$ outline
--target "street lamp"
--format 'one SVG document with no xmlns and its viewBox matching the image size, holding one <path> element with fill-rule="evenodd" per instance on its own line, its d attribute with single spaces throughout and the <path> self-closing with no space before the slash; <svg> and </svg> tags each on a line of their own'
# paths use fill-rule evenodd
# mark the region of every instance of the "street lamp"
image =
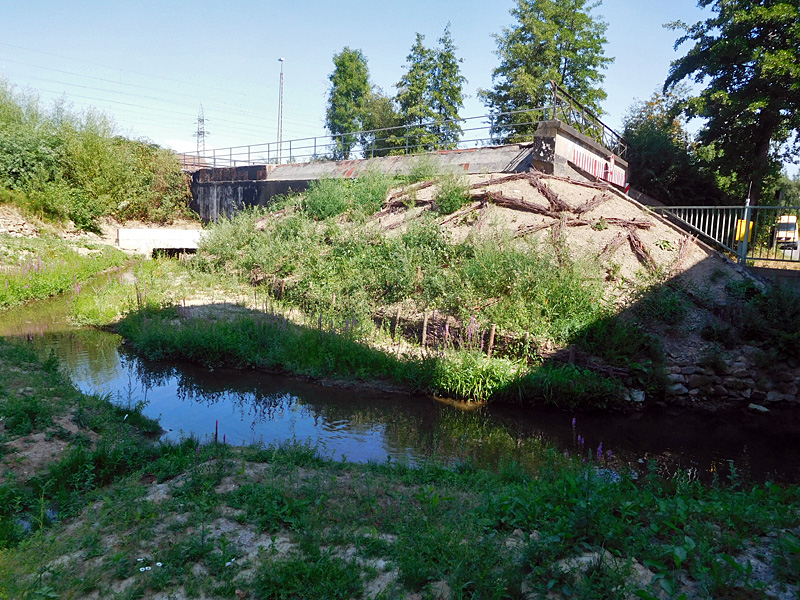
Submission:
<svg viewBox="0 0 800 600">
<path fill-rule="evenodd" d="M 277 135 L 278 153 L 278 164 L 281 164 L 282 140 L 282 126 L 283 104 L 283 83 L 284 79 L 283 72 L 283 64 L 285 60 L 284 58 L 279 58 L 280 66 L 279 100 L 278 111 L 278 131 Z"/>
</svg>

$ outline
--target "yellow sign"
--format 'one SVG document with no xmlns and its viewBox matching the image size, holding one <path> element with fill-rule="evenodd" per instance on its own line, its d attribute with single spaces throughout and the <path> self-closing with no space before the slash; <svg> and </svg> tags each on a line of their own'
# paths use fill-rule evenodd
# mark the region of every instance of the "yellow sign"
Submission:
<svg viewBox="0 0 800 600">
<path fill-rule="evenodd" d="M 739 242 L 744 241 L 745 233 L 745 228 L 746 222 L 742 219 L 738 219 L 736 226 L 735 241 Z M 748 242 L 752 242 L 753 236 L 753 223 L 751 220 L 749 223 L 749 229 Z"/>
</svg>

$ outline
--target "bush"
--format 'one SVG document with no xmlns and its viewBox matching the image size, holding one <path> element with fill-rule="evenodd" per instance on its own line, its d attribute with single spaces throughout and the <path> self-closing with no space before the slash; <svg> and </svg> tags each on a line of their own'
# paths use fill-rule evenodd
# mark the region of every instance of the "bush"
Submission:
<svg viewBox="0 0 800 600">
<path fill-rule="evenodd" d="M 16 94 L 10 85 L 0 79 L 0 190 L 14 190 L 14 195 L 4 194 L 4 199 L 13 201 L 24 210 L 58 222 L 70 220 L 80 229 L 97 231 L 97 219 L 102 216 L 168 222 L 176 218 L 191 216 L 188 206 L 189 196 L 188 181 L 182 172 L 176 155 L 151 143 L 114 136 L 114 124 L 104 115 L 91 111 L 77 116 L 58 106 L 50 114 L 40 109 L 37 99 Z"/>
<path fill-rule="evenodd" d="M 443 214 L 450 214 L 458 210 L 470 201 L 469 187 L 465 179 L 453 173 L 449 173 L 440 177 L 439 182 L 439 187 L 434 200 L 439 211 Z"/>
</svg>

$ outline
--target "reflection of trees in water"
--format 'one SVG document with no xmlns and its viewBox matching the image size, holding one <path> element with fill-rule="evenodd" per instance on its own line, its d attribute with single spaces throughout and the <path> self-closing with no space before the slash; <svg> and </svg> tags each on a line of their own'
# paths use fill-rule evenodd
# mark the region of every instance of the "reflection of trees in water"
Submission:
<svg viewBox="0 0 800 600">
<path fill-rule="evenodd" d="M 251 429 L 261 423 L 272 421 L 281 418 L 284 411 L 294 410 L 297 398 L 288 392 L 267 392 L 256 384 L 233 387 L 234 382 L 224 375 L 215 377 L 212 373 L 204 373 L 194 372 L 187 367 L 155 362 L 146 362 L 128 352 L 125 359 L 132 376 L 140 382 L 145 393 L 156 387 L 163 387 L 173 381 L 177 389 L 176 395 L 179 400 L 208 406 L 222 402 L 233 403 L 243 414 L 252 418 Z M 204 380 L 200 380 L 198 375 L 202 376 Z"/>
</svg>

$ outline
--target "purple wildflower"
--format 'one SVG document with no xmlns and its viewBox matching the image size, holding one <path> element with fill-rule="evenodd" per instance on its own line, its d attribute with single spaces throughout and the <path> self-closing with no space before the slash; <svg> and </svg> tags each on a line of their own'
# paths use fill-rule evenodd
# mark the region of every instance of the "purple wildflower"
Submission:
<svg viewBox="0 0 800 600">
<path fill-rule="evenodd" d="M 599 443 L 597 450 L 597 456 L 598 460 L 602 459 L 603 453 L 602 446 L 602 442 Z"/>
</svg>

